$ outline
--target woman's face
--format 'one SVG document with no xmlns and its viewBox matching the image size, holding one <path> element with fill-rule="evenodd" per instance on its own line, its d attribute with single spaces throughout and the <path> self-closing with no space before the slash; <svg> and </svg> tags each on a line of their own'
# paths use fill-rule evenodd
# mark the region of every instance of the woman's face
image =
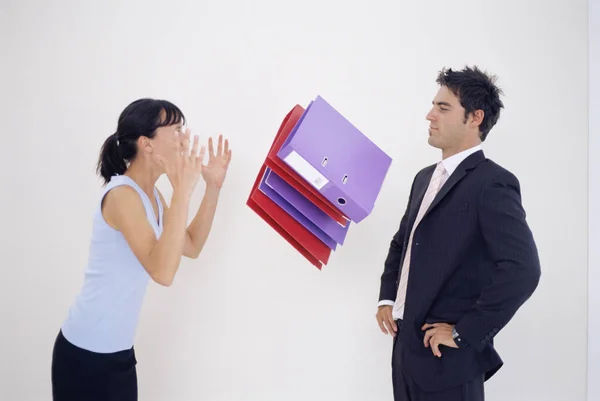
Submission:
<svg viewBox="0 0 600 401">
<path fill-rule="evenodd" d="M 186 127 L 183 124 L 183 120 L 169 125 L 163 126 L 156 129 L 154 137 L 151 139 L 146 138 L 147 150 L 153 155 L 154 162 L 158 162 L 161 172 L 163 169 L 161 164 L 164 163 L 173 163 L 177 154 L 178 143 L 182 152 L 181 146 Z M 163 120 L 167 117 L 164 111 L 163 111 L 160 116 Z M 159 160 L 162 159 L 162 163 Z"/>
<path fill-rule="evenodd" d="M 152 140 L 152 144 L 155 151 L 160 155 L 168 160 L 175 157 L 178 143 L 181 147 L 181 143 L 185 129 L 181 123 L 168 126 L 160 127 L 156 130 L 156 134 Z"/>
</svg>

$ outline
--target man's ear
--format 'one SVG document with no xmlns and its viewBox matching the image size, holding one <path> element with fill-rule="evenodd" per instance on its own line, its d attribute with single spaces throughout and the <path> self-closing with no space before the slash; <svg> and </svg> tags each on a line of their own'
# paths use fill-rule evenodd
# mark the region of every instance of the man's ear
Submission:
<svg viewBox="0 0 600 401">
<path fill-rule="evenodd" d="M 483 120 L 484 116 L 484 111 L 480 109 L 473 111 L 470 115 L 470 127 L 475 128 L 480 126 Z"/>
</svg>

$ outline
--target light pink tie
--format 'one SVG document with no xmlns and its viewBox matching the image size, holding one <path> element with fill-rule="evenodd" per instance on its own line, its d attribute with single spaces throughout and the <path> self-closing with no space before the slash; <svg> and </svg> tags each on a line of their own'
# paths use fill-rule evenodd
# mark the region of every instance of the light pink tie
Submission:
<svg viewBox="0 0 600 401">
<path fill-rule="evenodd" d="M 398 290 L 393 309 L 393 317 L 398 319 L 403 317 L 409 272 L 410 266 L 411 252 L 413 237 L 416 228 L 438 192 L 448 178 L 448 175 L 441 161 L 437 166 L 433 174 L 430 182 L 421 204 L 420 208 L 410 234 L 405 258 L 403 262 Z"/>
</svg>

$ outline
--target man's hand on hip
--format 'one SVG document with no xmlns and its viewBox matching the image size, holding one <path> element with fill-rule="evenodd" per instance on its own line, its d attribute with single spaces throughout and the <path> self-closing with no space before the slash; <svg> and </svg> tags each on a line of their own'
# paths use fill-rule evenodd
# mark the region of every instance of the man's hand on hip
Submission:
<svg viewBox="0 0 600 401">
<path fill-rule="evenodd" d="M 394 320 L 392 315 L 392 311 L 393 307 L 389 305 L 383 305 L 378 307 L 378 312 L 377 310 L 376 318 L 380 328 L 384 334 L 390 334 L 395 337 L 397 330 L 397 326 Z"/>
<path fill-rule="evenodd" d="M 432 324 L 427 324 L 423 325 L 422 330 L 426 330 L 424 338 L 424 346 L 426 347 L 430 346 L 433 353 L 436 357 L 441 357 L 442 355 L 439 349 L 440 344 L 453 348 L 458 348 L 458 347 L 452 336 L 452 333 L 454 326 L 446 323 L 434 323 Z"/>
</svg>

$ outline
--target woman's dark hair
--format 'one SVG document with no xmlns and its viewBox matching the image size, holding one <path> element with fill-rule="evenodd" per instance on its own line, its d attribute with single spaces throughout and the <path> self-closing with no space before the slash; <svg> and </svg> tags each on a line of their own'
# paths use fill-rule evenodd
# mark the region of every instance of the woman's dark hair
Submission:
<svg viewBox="0 0 600 401">
<path fill-rule="evenodd" d="M 141 135 L 152 139 L 157 128 L 185 122 L 185 116 L 177 106 L 165 100 L 145 98 L 134 101 L 128 105 L 122 112 L 119 118 L 116 132 L 107 138 L 102 146 L 96 169 L 97 173 L 103 177 L 105 184 L 109 182 L 114 175 L 121 175 L 126 172 L 128 163 L 134 160 L 137 154 L 137 140 Z"/>
</svg>

